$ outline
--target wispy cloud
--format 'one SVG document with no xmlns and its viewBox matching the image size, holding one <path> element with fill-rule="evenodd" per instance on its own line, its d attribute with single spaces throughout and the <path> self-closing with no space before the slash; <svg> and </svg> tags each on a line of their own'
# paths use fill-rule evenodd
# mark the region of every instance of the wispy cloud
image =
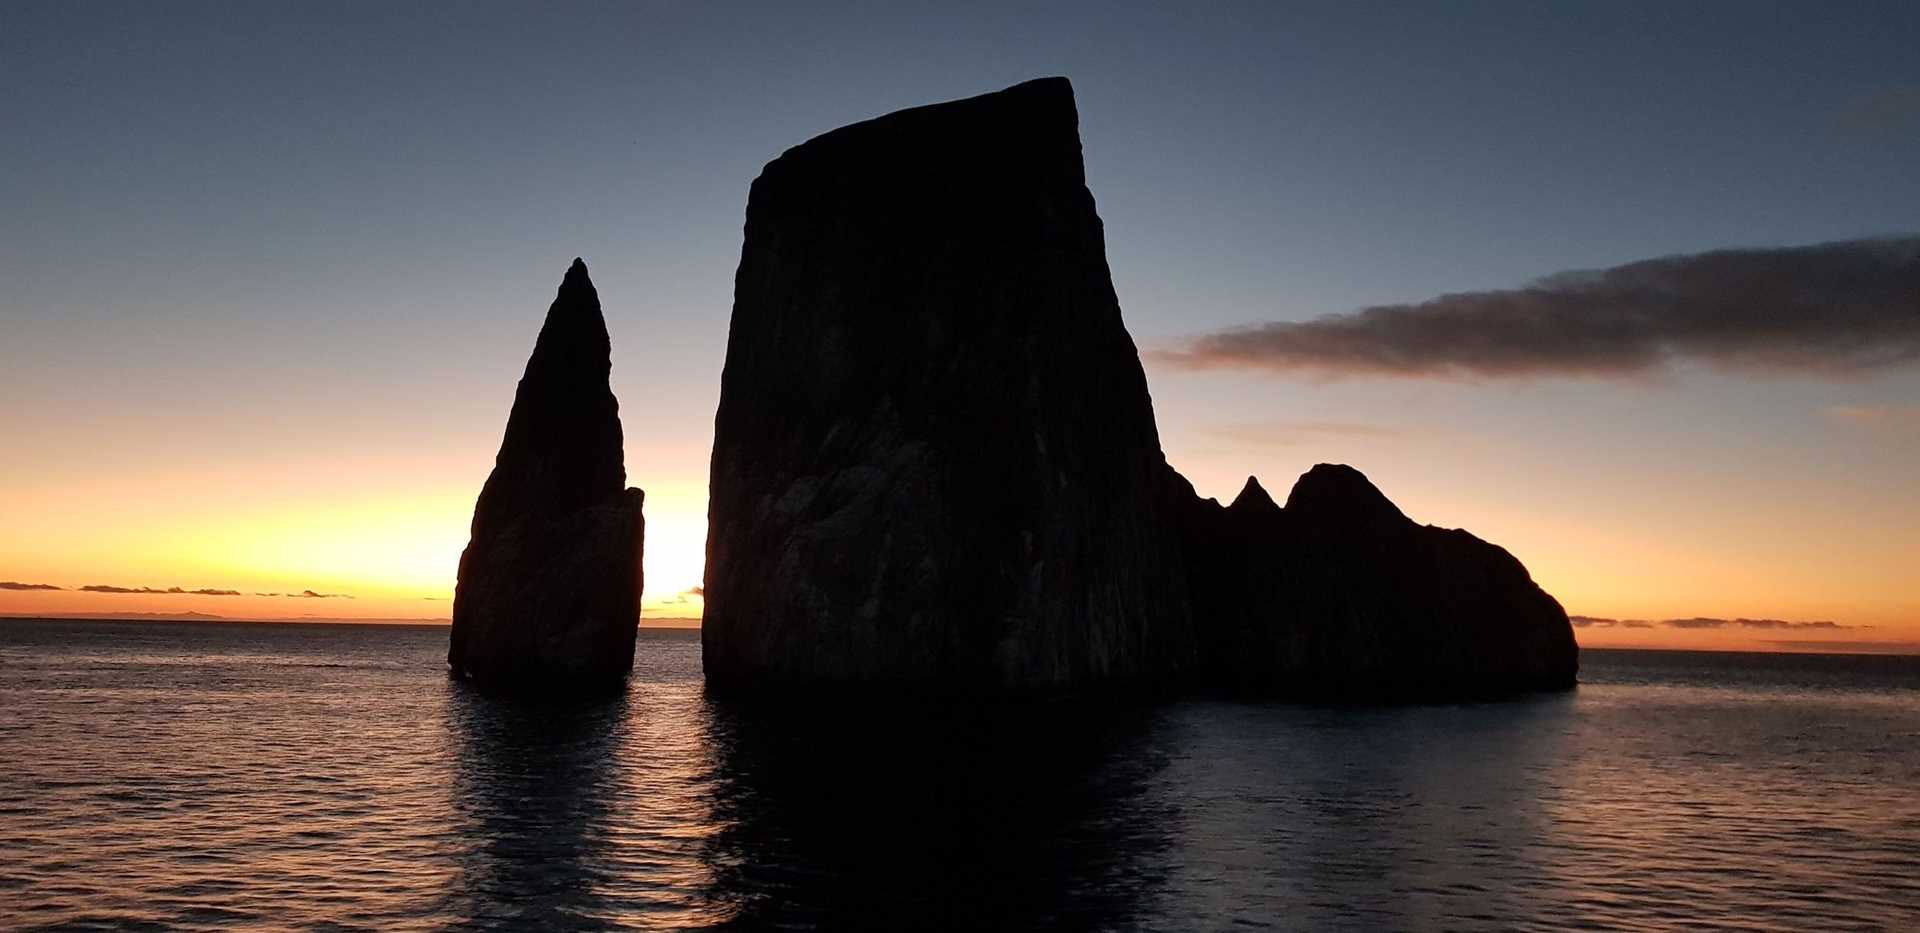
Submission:
<svg viewBox="0 0 1920 933">
<path fill-rule="evenodd" d="M 1682 359 L 1733 370 L 1840 377 L 1920 362 L 1920 236 L 1858 240 L 1780 249 L 1737 249 L 1653 259 L 1605 269 L 1560 273 L 1518 289 L 1450 294 L 1417 304 L 1377 306 L 1300 322 L 1275 322 L 1201 335 L 1181 349 L 1152 353 L 1156 359 L 1188 368 L 1241 368 L 1329 377 L 1501 378 L 1557 375 L 1623 377 L 1652 372 Z"/>
<path fill-rule="evenodd" d="M 137 587 L 103 584 L 86 585 L 71 589 L 57 585 L 0 581 L 0 590 L 31 591 L 66 591 L 107 594 L 165 595 L 186 595 L 232 597 L 247 595 L 238 590 L 214 588 L 186 588 L 177 586 L 162 588 L 142 586 Z M 323 593 L 309 589 L 298 592 L 251 593 L 252 596 L 314 599 L 355 598 L 349 594 Z"/>
<path fill-rule="evenodd" d="M 1683 629 L 1712 629 L 1729 628 L 1775 630 L 1840 630 L 1857 628 L 1830 621 L 1790 621 L 1775 619 L 1752 619 L 1746 618 L 1728 619 L 1697 617 L 1693 618 L 1665 620 L 1662 624 L 1668 627 Z"/>
<path fill-rule="evenodd" d="M 1621 628 L 1649 629 L 1655 627 L 1655 623 L 1649 621 L 1629 619 L 1625 620 L 1601 617 L 1579 616 L 1570 616 L 1570 622 L 1576 627 Z"/>
<path fill-rule="evenodd" d="M 215 596 L 238 596 L 242 595 L 239 591 L 213 588 L 189 589 L 178 587 L 171 587 L 163 589 L 147 587 L 130 587 L 97 584 L 83 586 L 78 589 L 83 592 L 121 594 L 188 595 Z"/>
<path fill-rule="evenodd" d="M 1216 437 L 1247 443 L 1275 446 L 1292 446 L 1324 438 L 1388 437 L 1401 433 L 1400 429 L 1376 424 L 1322 420 L 1290 419 L 1269 419 L 1265 420 L 1215 425 L 1201 429 L 1206 433 Z"/>
<path fill-rule="evenodd" d="M 1851 630 L 1867 627 L 1840 624 L 1832 621 L 1792 621 L 1773 619 L 1695 617 L 1660 620 L 1656 621 L 1584 616 L 1571 616 L 1570 620 L 1575 627 L 1647 629 L 1658 627 L 1688 630 L 1744 629 L 1753 630 Z"/>
<path fill-rule="evenodd" d="M 696 585 L 678 593 L 671 597 L 661 601 L 658 605 L 663 606 L 691 606 L 695 600 L 704 600 L 704 586 Z"/>
<path fill-rule="evenodd" d="M 1920 405 L 1872 405 L 1868 406 L 1835 406 L 1824 409 L 1822 413 L 1828 422 L 1841 427 L 1871 432 L 1891 430 L 1908 431 L 1920 431 Z"/>
</svg>

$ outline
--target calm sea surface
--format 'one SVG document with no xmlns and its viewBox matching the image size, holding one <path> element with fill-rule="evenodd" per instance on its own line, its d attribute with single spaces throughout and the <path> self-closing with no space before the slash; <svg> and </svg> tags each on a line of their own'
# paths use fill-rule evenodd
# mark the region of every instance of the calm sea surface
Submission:
<svg viewBox="0 0 1920 933">
<path fill-rule="evenodd" d="M 1587 651 L 1577 692 L 1510 703 L 1365 710 L 1211 701 L 1115 710 L 1054 703 L 969 712 L 916 708 L 734 708 L 703 697 L 697 634 L 645 631 L 627 696 L 586 705 L 524 706 L 481 699 L 443 676 L 445 628 L 0 621 L 0 927 L 600 928 L 693 926 L 1221 929 L 1236 925 L 1360 929 L 1593 928 L 1920 929 L 1920 658 Z"/>
</svg>

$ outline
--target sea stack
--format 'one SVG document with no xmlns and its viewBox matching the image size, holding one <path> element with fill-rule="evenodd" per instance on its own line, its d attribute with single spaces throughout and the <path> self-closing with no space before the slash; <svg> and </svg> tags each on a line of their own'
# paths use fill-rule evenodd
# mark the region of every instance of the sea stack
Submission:
<svg viewBox="0 0 1920 933">
<path fill-rule="evenodd" d="M 970 99 L 907 110 L 817 136 L 770 162 L 751 186 L 712 456 L 703 645 L 708 684 L 721 689 L 879 682 L 943 692 L 1024 692 L 1163 678 L 1196 655 L 1178 539 L 1165 533 L 1174 511 L 1144 375 L 1110 282 L 1101 223 L 1086 185 L 1072 88 L 1065 78 L 1046 78 Z"/>
<path fill-rule="evenodd" d="M 642 582 L 643 492 L 625 486 L 623 443 L 617 402 L 610 388 L 610 342 L 599 300 L 584 263 L 577 258 L 567 271 L 520 380 L 496 463 L 478 498 L 456 588 L 448 662 L 452 674 L 490 691 L 553 693 L 618 691 L 632 666 Z"/>
<path fill-rule="evenodd" d="M 1002 694 L 1117 686 L 1228 691 L 1372 701 L 1484 696 L 1572 686 L 1578 655 L 1565 613 L 1508 553 L 1466 533 L 1415 524 L 1352 468 L 1321 465 L 1302 477 L 1283 507 L 1252 479 L 1228 508 L 1202 498 L 1164 460 L 1138 352 L 1122 323 L 1104 252 L 1104 233 L 1085 182 L 1074 99 L 1067 80 L 1052 77 L 966 100 L 907 110 L 824 134 L 771 161 L 751 187 L 711 464 L 703 649 L 709 688 L 725 692 L 844 688 Z"/>
</svg>

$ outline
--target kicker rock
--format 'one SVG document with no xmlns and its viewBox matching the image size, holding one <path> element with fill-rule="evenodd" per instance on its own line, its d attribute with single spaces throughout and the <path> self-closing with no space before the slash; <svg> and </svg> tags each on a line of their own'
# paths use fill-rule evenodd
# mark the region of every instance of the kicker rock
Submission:
<svg viewBox="0 0 1920 933">
<path fill-rule="evenodd" d="M 641 593 L 642 491 L 626 487 L 618 404 L 610 388 L 610 343 L 597 294 L 584 263 L 576 259 L 564 277 L 521 378 L 495 466 L 480 494 L 473 517 L 470 541 L 460 560 L 448 661 L 452 673 L 488 690 L 566 692 L 618 691 L 632 665 Z"/>
<path fill-rule="evenodd" d="M 1052 77 L 965 100 L 912 109 L 835 130 L 789 150 L 768 165 L 751 187 L 712 453 L 703 645 L 708 682 L 718 688 L 882 683 L 935 691 L 1020 692 L 1164 678 L 1193 660 L 1194 644 L 1178 536 L 1167 534 L 1181 505 L 1164 494 L 1167 471 L 1135 345 L 1123 327 L 1105 256 L 1103 230 L 1085 181 L 1072 86 Z"/>
</svg>

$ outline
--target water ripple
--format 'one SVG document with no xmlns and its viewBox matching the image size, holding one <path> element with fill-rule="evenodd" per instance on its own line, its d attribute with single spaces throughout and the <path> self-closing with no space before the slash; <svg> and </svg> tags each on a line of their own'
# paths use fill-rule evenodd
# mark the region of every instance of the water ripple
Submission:
<svg viewBox="0 0 1920 933">
<path fill-rule="evenodd" d="M 245 926 L 345 929 L 779 927 L 1141 929 L 1914 929 L 1920 920 L 1920 672 L 1912 659 L 1781 659 L 1588 652 L 1586 683 L 1576 693 L 1512 703 L 1376 711 L 1206 701 L 1139 709 L 1049 704 L 997 709 L 723 706 L 703 696 L 696 639 L 646 632 L 632 689 L 612 702 L 531 706 L 485 701 L 439 675 L 444 629 L 0 622 L 0 928 L 199 929 Z"/>
</svg>

